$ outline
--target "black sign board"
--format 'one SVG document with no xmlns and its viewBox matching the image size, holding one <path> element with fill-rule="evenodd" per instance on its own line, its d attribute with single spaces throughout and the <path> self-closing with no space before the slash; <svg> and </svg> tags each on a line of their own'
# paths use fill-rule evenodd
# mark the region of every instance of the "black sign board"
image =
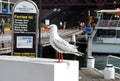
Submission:
<svg viewBox="0 0 120 81">
<path fill-rule="evenodd" d="M 29 0 L 21 0 L 17 2 L 14 7 L 13 12 L 14 12 L 12 16 L 13 18 L 13 26 L 12 31 L 13 29 L 12 42 L 13 40 L 12 48 L 13 46 L 12 54 L 16 56 L 22 56 L 35 57 L 37 56 L 38 46 L 37 30 L 38 28 L 38 9 L 35 3 Z"/>
<path fill-rule="evenodd" d="M 37 19 L 36 21 L 37 17 L 36 14 L 31 13 L 33 14 L 27 13 L 15 13 L 14 16 L 14 33 L 36 33 L 36 26 L 37 22 L 36 24 Z"/>
</svg>

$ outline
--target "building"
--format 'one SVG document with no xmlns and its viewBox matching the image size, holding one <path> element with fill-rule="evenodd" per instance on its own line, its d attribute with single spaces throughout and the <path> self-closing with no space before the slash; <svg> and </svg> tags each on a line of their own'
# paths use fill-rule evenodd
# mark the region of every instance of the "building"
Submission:
<svg viewBox="0 0 120 81">
<path fill-rule="evenodd" d="M 0 0 L 0 18 L 4 18 L 6 22 L 11 22 L 11 19 L 12 15 L 11 17 L 12 13 L 12 7 L 13 7 L 16 0 Z"/>
<path fill-rule="evenodd" d="M 59 24 L 60 22 L 64 22 L 64 21 L 68 22 L 70 26 L 73 26 L 78 25 L 79 20 L 80 21 L 84 21 L 88 23 L 89 17 L 91 17 L 95 18 L 94 10 L 99 9 L 112 9 L 116 7 L 116 8 L 119 7 L 119 0 L 51 0 L 53 1 L 47 0 L 31 0 L 34 1 L 38 6 L 38 7 L 40 6 L 39 2 L 41 1 L 41 5 L 42 9 L 40 12 L 41 12 L 40 18 L 41 17 L 42 22 L 46 21 L 45 20 L 45 19 L 49 19 L 52 23 Z M 2 16 L 5 20 L 6 21 L 11 20 L 12 14 L 12 8 L 16 1 L 19 1 L 17 0 L 0 0 L 0 19 Z"/>
</svg>

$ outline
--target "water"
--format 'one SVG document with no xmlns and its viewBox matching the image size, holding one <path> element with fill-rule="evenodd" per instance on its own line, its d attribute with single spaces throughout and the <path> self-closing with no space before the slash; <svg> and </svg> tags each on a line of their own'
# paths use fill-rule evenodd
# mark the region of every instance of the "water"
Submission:
<svg viewBox="0 0 120 81">
<path fill-rule="evenodd" d="M 93 56 L 95 59 L 95 68 L 99 69 L 100 70 L 104 70 L 104 69 L 106 66 L 106 59 L 108 55 L 102 54 L 93 54 Z M 80 55 L 80 57 L 70 54 L 64 54 L 64 59 L 69 60 L 78 60 L 79 62 L 79 67 L 81 68 L 86 67 L 87 63 L 87 61 L 86 63 L 87 59 L 86 56 L 82 56 L 82 58 Z M 57 55 L 55 50 L 50 46 L 47 46 L 43 48 L 43 58 L 57 58 Z M 120 60 L 115 60 L 117 59 L 110 58 L 110 62 L 108 62 L 116 66 L 120 67 Z M 116 72 L 120 73 L 120 70 L 116 69 Z M 120 56 L 120 55 L 118 56 L 119 58 Z"/>
<path fill-rule="evenodd" d="M 95 68 L 97 68 L 101 70 L 103 70 L 106 65 L 106 59 L 107 55 L 93 55 L 93 56 L 95 59 Z"/>
<path fill-rule="evenodd" d="M 95 68 L 102 70 L 104 70 L 105 66 L 106 68 L 106 63 L 107 59 L 106 61 L 108 55 L 101 54 L 95 55 L 97 54 L 93 55 L 95 59 Z M 120 67 L 120 59 L 110 58 L 109 59 L 109 63 L 114 65 L 115 66 Z M 115 69 L 117 73 L 120 73 L 120 69 Z M 120 55 L 117 55 L 117 57 L 120 57 Z"/>
<path fill-rule="evenodd" d="M 106 63 L 107 59 L 106 61 L 108 55 L 102 54 L 93 54 L 93 56 L 95 59 L 95 68 L 99 69 L 100 70 L 104 70 L 105 66 L 106 68 Z M 78 60 L 79 62 L 79 67 L 82 68 L 86 67 L 87 63 L 87 59 L 86 56 L 82 56 L 82 58 L 80 55 L 80 57 L 70 54 L 64 54 L 64 59 L 69 60 Z M 43 57 L 46 58 L 57 58 L 56 53 L 56 51 L 50 46 L 43 48 Z M 120 67 L 120 60 L 114 59 L 115 58 L 110 58 L 109 61 L 109 63 L 114 65 L 118 67 Z M 116 69 L 115 69 L 117 73 L 120 73 L 120 70 Z M 119 58 L 120 56 L 120 55 L 118 56 Z"/>
<path fill-rule="evenodd" d="M 93 56 L 95 59 L 95 68 L 96 68 L 100 70 L 104 70 L 104 69 L 106 66 L 106 59 L 108 55 L 102 54 L 93 54 Z M 87 63 L 87 61 L 86 63 L 87 59 L 86 56 L 82 56 L 82 58 L 80 55 L 80 57 L 70 54 L 64 54 L 64 59 L 71 60 L 78 60 L 79 62 L 80 67 L 79 65 L 80 68 L 86 67 Z M 56 52 L 51 46 L 47 46 L 43 48 L 43 57 L 46 58 L 57 58 Z M 110 63 L 116 66 L 120 67 L 120 60 L 115 60 L 117 59 L 110 58 L 109 63 Z M 115 69 L 117 70 L 115 71 L 120 73 L 120 70 Z M 120 55 L 118 56 L 119 58 L 120 56 Z"/>
</svg>

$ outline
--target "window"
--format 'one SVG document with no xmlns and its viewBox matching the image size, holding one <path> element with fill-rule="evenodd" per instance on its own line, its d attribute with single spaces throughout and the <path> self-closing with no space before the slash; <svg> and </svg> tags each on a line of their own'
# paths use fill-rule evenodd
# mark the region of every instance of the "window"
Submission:
<svg viewBox="0 0 120 81">
<path fill-rule="evenodd" d="M 2 2 L 0 2 L 0 13 L 2 13 Z"/>
<path fill-rule="evenodd" d="M 117 36 L 115 37 L 120 38 L 120 30 L 117 30 Z"/>
<path fill-rule="evenodd" d="M 100 37 L 104 37 L 108 38 L 115 37 L 116 33 L 116 31 L 114 30 L 98 30 L 97 36 Z"/>
<path fill-rule="evenodd" d="M 14 4 L 10 4 L 10 12 L 12 12 L 12 7 L 13 9 Z"/>
<path fill-rule="evenodd" d="M 2 2 L 2 13 L 8 13 L 8 3 Z"/>
</svg>

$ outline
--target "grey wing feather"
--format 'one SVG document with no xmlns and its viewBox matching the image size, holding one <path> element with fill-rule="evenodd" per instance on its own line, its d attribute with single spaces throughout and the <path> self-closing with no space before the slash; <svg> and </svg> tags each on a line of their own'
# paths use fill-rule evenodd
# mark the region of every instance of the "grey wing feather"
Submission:
<svg viewBox="0 0 120 81">
<path fill-rule="evenodd" d="M 64 50 L 64 52 L 68 53 L 69 51 L 69 53 L 73 51 L 76 52 L 77 52 L 77 48 L 76 50 L 77 47 L 68 43 L 68 42 L 62 39 L 57 40 L 59 39 L 55 39 L 54 42 L 57 46 L 58 47 Z"/>
<path fill-rule="evenodd" d="M 57 50 L 58 51 L 63 53 L 65 50 L 64 48 L 61 48 L 57 45 L 59 44 L 54 41 L 52 41 L 53 48 Z"/>
<path fill-rule="evenodd" d="M 50 42 L 52 42 L 52 46 L 58 51 L 62 53 L 69 53 L 74 54 L 78 56 L 82 56 L 84 54 L 82 53 L 77 50 L 77 46 L 75 46 L 71 44 L 70 44 L 66 41 L 60 38 L 59 39 L 55 39 Z"/>
</svg>

